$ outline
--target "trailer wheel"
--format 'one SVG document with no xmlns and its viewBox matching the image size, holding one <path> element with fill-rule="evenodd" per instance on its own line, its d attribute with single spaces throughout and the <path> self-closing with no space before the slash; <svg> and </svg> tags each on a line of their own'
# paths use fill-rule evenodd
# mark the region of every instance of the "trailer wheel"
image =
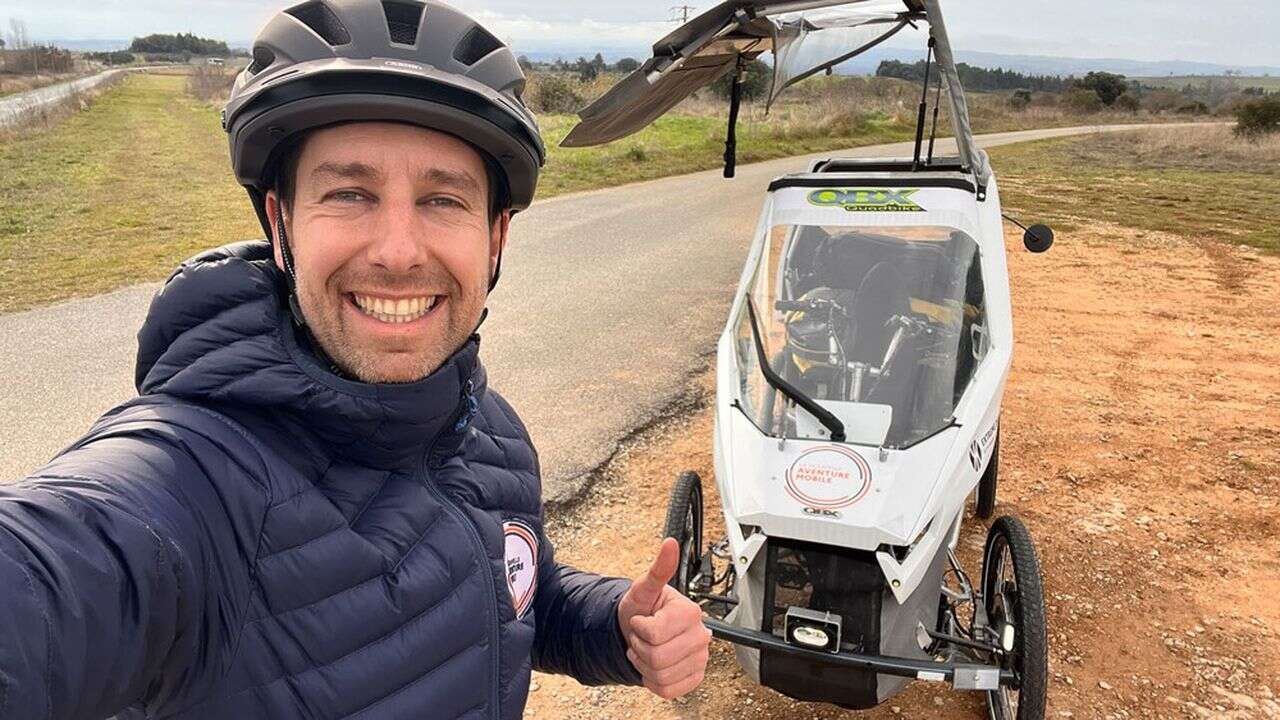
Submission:
<svg viewBox="0 0 1280 720">
<path fill-rule="evenodd" d="M 677 479 L 672 489 L 663 537 L 674 537 L 680 545 L 680 558 L 678 567 L 669 584 L 683 594 L 688 595 L 690 582 L 699 570 L 702 550 L 703 524 L 703 500 L 701 480 L 697 472 L 685 471 Z"/>
<path fill-rule="evenodd" d="M 1045 715 L 1047 683 L 1047 636 L 1041 570 L 1032 539 L 1025 526 L 1013 516 L 1003 516 L 994 523 L 987 538 L 982 569 L 982 598 L 991 626 L 997 633 L 996 645 L 1003 645 L 1005 627 L 1011 627 L 1013 634 L 1012 649 L 1000 654 L 1001 668 L 1013 670 L 1020 680 L 1018 687 L 1006 687 L 986 693 L 991 720 L 1042 720 Z"/>
<path fill-rule="evenodd" d="M 1000 448 L 1000 433 L 998 429 L 992 450 L 991 457 L 985 470 L 979 481 L 975 511 L 976 516 L 983 520 L 990 519 L 994 513 L 996 502 L 999 470 Z"/>
</svg>

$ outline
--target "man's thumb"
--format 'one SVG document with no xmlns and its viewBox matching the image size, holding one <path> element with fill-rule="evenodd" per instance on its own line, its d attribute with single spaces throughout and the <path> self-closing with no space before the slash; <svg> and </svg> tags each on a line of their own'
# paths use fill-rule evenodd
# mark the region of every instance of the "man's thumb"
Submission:
<svg viewBox="0 0 1280 720">
<path fill-rule="evenodd" d="M 631 594 L 640 615 L 651 615 L 656 608 L 667 584 L 675 573 L 679 563 L 679 545 L 674 538 L 666 538 L 663 543 L 656 558 L 646 574 L 633 583 Z"/>
</svg>

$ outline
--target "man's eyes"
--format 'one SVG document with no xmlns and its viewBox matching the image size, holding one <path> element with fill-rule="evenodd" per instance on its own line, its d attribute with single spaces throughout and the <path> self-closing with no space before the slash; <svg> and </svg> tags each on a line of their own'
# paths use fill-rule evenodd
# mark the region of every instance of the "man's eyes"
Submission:
<svg viewBox="0 0 1280 720">
<path fill-rule="evenodd" d="M 443 209 L 467 209 L 468 205 L 460 199 L 449 196 L 432 196 L 421 200 L 420 204 Z M 327 194 L 325 199 L 343 203 L 359 203 L 368 202 L 373 199 L 365 193 L 353 190 L 338 190 Z"/>
<path fill-rule="evenodd" d="M 328 197 L 333 200 L 341 202 L 361 202 L 368 199 L 366 195 L 357 191 L 347 190 L 341 190 L 330 193 Z"/>
<path fill-rule="evenodd" d="M 465 209 L 466 205 L 456 198 L 445 196 L 436 196 L 426 199 L 425 203 L 433 206 L 452 209 Z"/>
</svg>

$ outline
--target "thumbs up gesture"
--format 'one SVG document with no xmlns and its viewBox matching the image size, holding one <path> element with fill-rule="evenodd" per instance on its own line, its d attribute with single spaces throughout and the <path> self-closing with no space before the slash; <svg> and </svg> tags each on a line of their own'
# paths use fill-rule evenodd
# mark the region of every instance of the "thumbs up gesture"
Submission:
<svg viewBox="0 0 1280 720">
<path fill-rule="evenodd" d="M 679 550 L 678 542 L 668 537 L 663 543 L 657 557 L 646 574 L 635 581 L 618 605 L 619 624 L 628 645 L 627 657 L 643 677 L 644 686 L 657 695 L 668 700 L 679 697 L 695 689 L 702 681 L 709 656 L 710 631 L 703 626 L 701 608 L 667 584 L 677 569 Z"/>
</svg>

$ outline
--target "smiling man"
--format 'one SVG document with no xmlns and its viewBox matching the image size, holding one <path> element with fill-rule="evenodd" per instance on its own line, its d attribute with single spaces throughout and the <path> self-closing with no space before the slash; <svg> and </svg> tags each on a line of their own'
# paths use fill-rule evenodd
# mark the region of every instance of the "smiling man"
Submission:
<svg viewBox="0 0 1280 720">
<path fill-rule="evenodd" d="M 517 414 L 485 381 L 477 332 L 498 275 L 512 215 L 531 203 L 544 153 L 534 120 L 519 98 L 525 81 L 510 51 L 466 16 L 444 5 L 403 0 L 318 0 L 289 8 L 270 21 L 254 45 L 252 65 L 239 77 L 224 115 L 236 177 L 245 185 L 270 239 L 211 250 L 183 264 L 157 295 L 139 337 L 136 398 L 109 412 L 83 437 L 31 477 L 0 494 L 0 718 L 225 720 L 519 718 L 533 669 L 568 674 L 587 684 L 642 684 L 666 699 L 688 693 L 703 679 L 709 639 L 697 607 L 665 584 L 677 565 L 675 541 L 662 543 L 650 571 L 634 583 L 585 573 L 559 563 L 544 533 L 537 457 Z"/>
</svg>

